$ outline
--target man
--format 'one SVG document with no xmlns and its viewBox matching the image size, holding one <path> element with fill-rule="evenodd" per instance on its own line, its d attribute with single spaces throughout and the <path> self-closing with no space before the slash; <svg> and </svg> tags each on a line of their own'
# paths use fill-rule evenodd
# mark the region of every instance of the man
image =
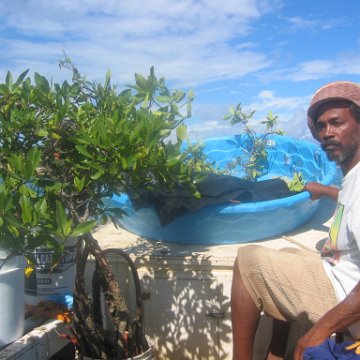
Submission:
<svg viewBox="0 0 360 360">
<path fill-rule="evenodd" d="M 360 85 L 349 82 L 335 82 L 320 88 L 315 94 L 308 110 L 308 123 L 313 136 L 319 140 L 329 159 L 337 162 L 344 174 L 340 192 L 334 191 L 331 196 L 338 199 L 337 207 L 327 243 L 324 247 L 323 258 L 309 252 L 298 251 L 288 252 L 271 249 L 256 245 L 248 245 L 240 248 L 234 265 L 231 305 L 232 309 L 233 343 L 234 360 L 251 360 L 255 335 L 262 310 L 274 319 L 274 324 L 280 332 L 287 333 L 290 322 L 294 321 L 313 324 L 309 331 L 299 340 L 294 355 L 295 360 L 302 360 L 304 351 L 307 347 L 318 346 L 332 334 L 348 328 L 353 337 L 360 338 L 360 163 Z M 269 350 L 268 359 L 283 359 L 285 349 L 272 340 Z M 307 190 L 311 192 L 313 199 L 321 195 L 321 190 L 309 184 Z"/>
</svg>

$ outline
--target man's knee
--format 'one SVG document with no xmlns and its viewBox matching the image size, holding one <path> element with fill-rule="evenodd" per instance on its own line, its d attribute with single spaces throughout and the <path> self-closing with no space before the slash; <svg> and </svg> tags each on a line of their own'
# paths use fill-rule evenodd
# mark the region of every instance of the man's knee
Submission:
<svg viewBox="0 0 360 360">
<path fill-rule="evenodd" d="M 260 264 L 264 259 L 264 253 L 268 252 L 270 250 L 262 246 L 256 245 L 247 245 L 245 246 L 241 246 L 238 250 L 238 251 L 234 266 L 238 267 L 241 274 L 244 270 L 248 271 L 249 269 L 249 263 Z"/>
</svg>

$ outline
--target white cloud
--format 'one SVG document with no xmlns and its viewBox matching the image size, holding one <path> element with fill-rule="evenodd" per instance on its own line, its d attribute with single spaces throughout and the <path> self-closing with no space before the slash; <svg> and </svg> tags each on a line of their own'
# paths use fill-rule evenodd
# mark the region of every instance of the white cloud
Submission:
<svg viewBox="0 0 360 360">
<path fill-rule="evenodd" d="M 125 82 L 132 80 L 134 72 L 147 73 L 152 64 L 165 77 L 184 84 L 195 84 L 204 83 L 218 79 L 238 78 L 263 68 L 270 64 L 269 60 L 248 41 L 238 42 L 238 46 L 232 46 L 232 40 L 247 35 L 251 21 L 260 17 L 263 11 L 268 11 L 267 1 L 242 0 L 240 7 L 237 0 L 222 2 L 215 0 L 184 0 L 177 2 L 166 0 L 154 0 L 150 2 L 117 0 L 64 0 L 53 2 L 42 0 L 15 0 L 0 5 L 0 30 L 13 33 L 10 38 L 0 37 L 0 47 L 4 50 L 0 56 L 11 64 L 16 63 L 17 67 L 13 71 L 21 72 L 23 64 L 32 65 L 33 69 L 46 75 L 53 74 L 63 50 L 72 58 L 79 69 L 93 79 L 103 78 L 107 69 L 111 69 L 116 81 Z M 18 63 L 14 58 L 21 59 Z"/>
<path fill-rule="evenodd" d="M 284 17 L 284 19 L 291 25 L 286 28 L 286 31 L 290 32 L 303 31 L 310 31 L 329 30 L 336 27 L 341 26 L 346 26 L 346 23 L 344 19 L 335 19 L 325 20 L 312 17 L 306 18 L 298 16 L 293 16 L 289 17 Z"/>
<path fill-rule="evenodd" d="M 266 73 L 261 73 L 258 75 L 260 80 L 265 82 L 278 81 L 304 82 L 311 80 L 316 80 L 339 79 L 345 76 L 360 76 L 360 63 L 359 46 L 355 46 L 353 51 L 342 54 L 336 54 L 330 59 L 315 59 L 308 61 L 300 62 L 296 64 L 291 68 L 284 67 L 266 71 Z"/>
<path fill-rule="evenodd" d="M 315 60 L 310 61 L 301 63 L 295 71 L 289 76 L 292 81 L 303 81 L 313 79 L 319 79 L 326 78 L 331 76 L 356 75 L 360 75 L 360 57 L 358 53 L 354 54 L 349 54 L 345 57 L 338 57 L 334 59 L 328 60 L 323 59 Z"/>
<path fill-rule="evenodd" d="M 298 108 L 291 113 L 286 116 L 279 116 L 280 121 L 279 122 L 279 128 L 283 130 L 285 134 L 296 138 L 313 142 L 316 142 L 312 136 L 308 128 L 307 123 L 307 119 L 306 110 L 303 108 Z"/>
<path fill-rule="evenodd" d="M 262 90 L 258 95 L 258 100 L 248 105 L 249 109 L 267 109 L 275 111 L 275 110 L 280 109 L 294 110 L 308 105 L 309 100 L 310 100 L 308 96 L 302 97 L 289 97 L 277 96 L 274 91 L 268 90 Z"/>
<path fill-rule="evenodd" d="M 220 114 L 218 110 L 218 115 L 217 119 L 214 117 L 207 117 L 214 120 L 204 121 L 200 123 L 192 123 L 192 121 L 187 122 L 188 132 L 191 138 L 196 139 L 200 139 L 212 137 L 218 137 L 234 135 L 242 132 L 242 129 L 240 125 L 231 126 L 229 122 L 222 120 L 224 113 Z M 306 112 L 305 108 L 299 107 L 286 111 L 274 112 L 274 115 L 278 115 L 278 124 L 276 128 L 284 131 L 286 135 L 300 139 L 315 142 L 307 126 L 306 116 Z M 263 125 L 259 122 L 266 118 L 267 113 L 263 111 L 260 111 L 255 113 L 253 120 L 251 123 L 252 128 L 259 132 L 263 132 L 265 130 Z"/>
<path fill-rule="evenodd" d="M 247 113 L 255 109 L 255 113 L 250 124 L 252 128 L 259 132 L 263 132 L 266 128 L 260 122 L 265 119 L 270 111 L 276 116 L 278 116 L 278 124 L 277 129 L 283 130 L 287 135 L 302 139 L 313 141 L 312 137 L 308 129 L 306 119 L 306 110 L 310 100 L 311 96 L 295 97 L 283 97 L 270 90 L 263 90 L 257 96 L 257 100 L 243 106 L 243 111 Z M 196 138 L 216 137 L 236 134 L 242 131 L 241 125 L 231 126 L 228 121 L 223 120 L 224 115 L 228 114 L 228 104 L 219 105 L 205 104 L 194 106 L 194 118 L 200 117 L 204 119 L 201 123 L 190 120 L 187 123 L 190 135 Z"/>
<path fill-rule="evenodd" d="M 222 104 L 212 104 L 207 100 L 200 105 L 197 98 L 194 105 L 195 120 L 189 121 L 194 133 L 211 136 L 236 132 L 236 127 L 227 126 L 221 119 L 238 93 L 242 103 L 248 101 L 246 108 L 256 111 L 255 120 L 263 119 L 271 109 L 288 126 L 295 124 L 294 130 L 299 130 L 304 122 L 302 118 L 311 96 L 299 88 L 303 83 L 316 80 L 331 80 L 335 77 L 360 75 L 359 39 L 354 35 L 353 45 L 347 53 L 337 45 L 330 57 L 316 57 L 305 51 L 297 52 L 301 45 L 306 47 L 307 43 L 300 42 L 294 47 L 294 40 L 300 40 L 302 34 L 326 34 L 325 30 L 350 27 L 340 15 L 335 18 L 319 18 L 313 9 L 315 5 L 308 0 L 307 4 L 311 3 L 309 15 L 305 17 L 297 15 L 297 6 L 289 6 L 294 11 L 291 15 L 282 10 L 288 6 L 285 0 L 174 0 L 60 0 L 56 1 L 42 0 L 0 0 L 0 81 L 4 80 L 7 69 L 11 70 L 15 76 L 27 68 L 59 81 L 71 76 L 68 72 L 58 69 L 58 61 L 63 57 L 63 49 L 83 74 L 91 80 L 103 80 L 107 70 L 111 70 L 113 81 L 121 85 L 133 83 L 135 72 L 147 75 L 151 66 L 155 66 L 156 75 L 165 77 L 169 87 L 194 88 L 201 85 L 201 92 L 214 98 L 214 94 L 231 97 Z M 298 86 L 300 97 L 274 92 L 287 82 L 288 86 Z"/>
</svg>

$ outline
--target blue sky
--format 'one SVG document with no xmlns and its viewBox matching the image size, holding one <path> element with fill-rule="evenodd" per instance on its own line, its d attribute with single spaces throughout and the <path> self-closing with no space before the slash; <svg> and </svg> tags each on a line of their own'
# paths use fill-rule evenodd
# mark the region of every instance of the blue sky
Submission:
<svg viewBox="0 0 360 360">
<path fill-rule="evenodd" d="M 187 122 L 188 128 L 193 137 L 200 138 L 233 134 L 239 130 L 222 120 L 231 105 L 241 102 L 245 110 L 256 110 L 254 121 L 258 122 L 270 111 L 279 116 L 280 126 L 287 134 L 301 138 L 310 138 L 305 122 L 307 107 L 314 91 L 325 83 L 336 80 L 349 80 L 360 83 L 360 0 L 153 0 L 149 1 L 141 0 L 0 0 L 0 80 L 4 81 L 7 70 L 11 71 L 14 77 L 29 68 L 57 82 L 68 78 L 68 73 L 57 66 L 65 51 L 88 80 L 103 80 L 107 70 L 111 70 L 113 83 L 125 84 L 133 83 L 135 72 L 147 75 L 152 64 L 158 77 L 164 76 L 169 87 L 195 91 L 196 96 L 193 108 L 193 117 Z"/>
</svg>

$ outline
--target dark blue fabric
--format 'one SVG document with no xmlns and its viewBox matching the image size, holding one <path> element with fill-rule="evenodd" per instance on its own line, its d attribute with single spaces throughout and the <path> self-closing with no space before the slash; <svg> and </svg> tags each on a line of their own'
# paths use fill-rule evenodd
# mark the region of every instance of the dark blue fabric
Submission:
<svg viewBox="0 0 360 360">
<path fill-rule="evenodd" d="M 316 347 L 311 347 L 307 348 L 302 359 L 307 360 L 356 360 L 354 359 L 360 360 L 360 355 L 356 355 L 354 350 L 346 350 L 345 348 L 349 345 L 353 343 L 353 341 L 348 341 L 337 344 L 333 339 L 328 339 L 320 345 Z"/>
</svg>

